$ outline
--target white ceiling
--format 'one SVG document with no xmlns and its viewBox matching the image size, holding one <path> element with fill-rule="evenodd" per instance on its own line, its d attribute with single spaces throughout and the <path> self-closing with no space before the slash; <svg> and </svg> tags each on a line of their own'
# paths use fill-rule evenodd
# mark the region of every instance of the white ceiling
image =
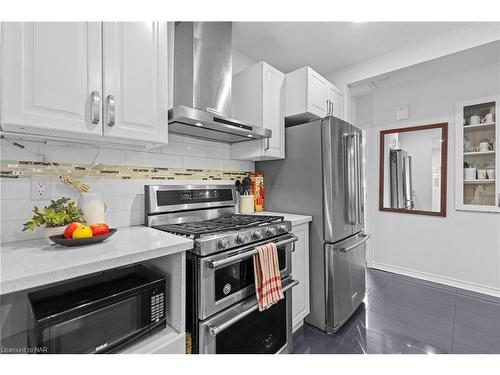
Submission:
<svg viewBox="0 0 500 375">
<path fill-rule="evenodd" d="M 351 95 L 356 96 L 369 94 L 374 90 L 381 88 L 388 89 L 399 86 L 411 84 L 419 81 L 432 79 L 441 76 L 467 70 L 476 67 L 496 63 L 500 67 L 500 42 L 496 41 L 463 51 L 452 54 L 409 67 L 351 84 Z"/>
<path fill-rule="evenodd" d="M 233 47 L 257 61 L 264 60 L 285 73 L 289 72 L 306 65 L 321 73 L 327 73 L 349 65 L 355 64 L 390 51 L 463 26 L 468 23 L 448 22 L 289 22 L 233 22 Z"/>
</svg>

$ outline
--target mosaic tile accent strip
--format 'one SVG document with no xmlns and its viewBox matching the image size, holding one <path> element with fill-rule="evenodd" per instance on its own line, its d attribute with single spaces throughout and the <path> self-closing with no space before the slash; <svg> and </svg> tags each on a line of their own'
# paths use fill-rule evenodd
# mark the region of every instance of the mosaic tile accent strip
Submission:
<svg viewBox="0 0 500 375">
<path fill-rule="evenodd" d="M 123 180 L 140 179 L 167 180 L 240 180 L 252 172 L 247 171 L 227 170 L 213 170 L 181 168 L 170 168 L 135 166 L 122 166 L 97 164 L 93 166 L 88 164 L 75 164 L 55 163 L 32 161 L 10 161 L 2 160 L 0 164 L 0 177 L 7 178 L 50 177 L 57 177 L 60 175 L 66 175 L 72 178 L 81 180 L 104 179 L 119 179 Z"/>
</svg>

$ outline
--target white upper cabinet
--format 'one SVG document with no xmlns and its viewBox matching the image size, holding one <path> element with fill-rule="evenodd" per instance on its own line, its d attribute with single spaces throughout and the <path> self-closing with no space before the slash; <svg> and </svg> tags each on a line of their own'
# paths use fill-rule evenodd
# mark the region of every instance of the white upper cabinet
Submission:
<svg viewBox="0 0 500 375">
<path fill-rule="evenodd" d="M 265 62 L 259 62 L 233 76 L 232 91 L 232 117 L 243 122 L 267 128 L 273 132 L 271 138 L 267 139 L 235 143 L 231 145 L 231 158 L 241 160 L 264 160 L 281 159 L 285 158 L 284 121 L 285 91 L 284 83 L 285 79 L 284 74 Z"/>
<path fill-rule="evenodd" d="M 303 67 L 286 75 L 286 109 L 285 114 L 288 123 L 300 123 L 315 119 L 322 118 L 330 114 L 342 118 L 343 95 L 340 90 L 333 85 L 325 78 L 309 67 Z"/>
<path fill-rule="evenodd" d="M 339 89 L 329 82 L 328 83 L 328 101 L 327 103 L 329 106 L 328 114 L 335 116 L 335 117 L 343 119 L 343 112 L 344 98 L 342 93 Z"/>
<path fill-rule="evenodd" d="M 1 66 L 1 93 L 2 101 L 1 124 L 3 130 L 21 131 L 34 133 L 65 132 L 102 135 L 100 100 L 101 88 L 101 23 L 69 22 L 27 22 L 25 23 L 2 23 Z"/>
<path fill-rule="evenodd" d="M 85 141 L 128 143 L 142 146 L 167 143 L 167 74 L 167 23 L 152 23 L 140 22 L 124 23 L 72 22 L 64 23 L 54 22 L 24 23 L 2 23 L 1 88 L 2 106 L 0 122 L 2 130 L 33 134 L 48 138 L 52 137 Z"/>
<path fill-rule="evenodd" d="M 167 105 L 168 75 L 167 62 L 167 23 L 149 22 L 105 22 L 103 26 L 103 69 L 104 73 L 103 96 L 104 120 L 104 135 L 113 137 L 154 142 L 166 143 L 167 137 L 168 110 Z"/>
</svg>

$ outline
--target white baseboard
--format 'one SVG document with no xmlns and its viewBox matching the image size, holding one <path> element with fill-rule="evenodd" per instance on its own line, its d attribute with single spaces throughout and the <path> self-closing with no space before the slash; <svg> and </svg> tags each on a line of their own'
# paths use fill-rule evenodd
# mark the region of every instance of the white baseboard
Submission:
<svg viewBox="0 0 500 375">
<path fill-rule="evenodd" d="M 440 276 L 433 274 L 414 270 L 402 267 L 376 262 L 370 262 L 369 267 L 407 276 L 428 281 L 442 284 L 479 293 L 496 297 L 500 297 L 500 289 L 488 286 L 456 279 L 447 277 Z"/>
</svg>

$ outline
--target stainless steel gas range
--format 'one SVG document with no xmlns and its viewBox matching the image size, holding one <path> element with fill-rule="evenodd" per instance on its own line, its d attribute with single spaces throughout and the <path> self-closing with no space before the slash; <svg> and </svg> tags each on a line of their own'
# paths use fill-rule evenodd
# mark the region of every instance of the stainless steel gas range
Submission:
<svg viewBox="0 0 500 375">
<path fill-rule="evenodd" d="M 146 225 L 154 228 L 194 239 L 194 249 L 187 254 L 187 314 L 186 319 L 187 353 L 286 353 L 292 351 L 292 288 L 299 283 L 291 278 L 292 254 L 297 237 L 291 233 L 291 223 L 278 216 L 236 215 L 236 198 L 234 186 L 228 185 L 146 185 L 145 189 Z M 267 310 L 259 312 L 255 294 L 253 256 L 256 252 L 256 247 L 273 241 L 277 246 L 281 277 L 285 298 Z"/>
</svg>

